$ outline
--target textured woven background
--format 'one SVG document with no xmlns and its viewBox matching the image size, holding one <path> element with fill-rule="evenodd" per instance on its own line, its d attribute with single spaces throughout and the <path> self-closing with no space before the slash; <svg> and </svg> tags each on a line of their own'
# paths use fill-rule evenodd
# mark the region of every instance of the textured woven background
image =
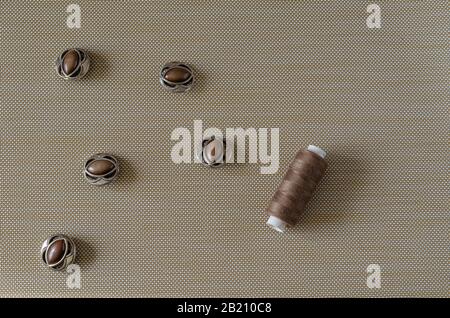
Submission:
<svg viewBox="0 0 450 318">
<path fill-rule="evenodd" d="M 82 11 L 82 29 L 68 29 L 65 23 L 67 1 L 0 1 L 1 44 L 0 157 L 0 296 L 127 296 L 369 296 L 448 296 L 449 269 L 448 186 L 448 126 L 449 14 L 447 1 L 377 1 L 382 10 L 382 29 L 366 28 L 366 1 L 79 1 Z M 205 127 L 280 127 L 280 170 L 274 175 L 260 175 L 259 164 L 231 165 L 222 169 L 208 169 L 199 165 L 177 165 L 171 162 L 171 131 L 179 126 L 192 130 L 194 119 L 203 119 Z M 329 170 L 300 224 L 283 236 L 266 227 L 264 210 L 296 151 L 312 143 L 329 151 Z M 54 232 L 72 235 L 78 247 L 82 289 L 72 290 L 66 287 L 67 274 L 47 270 L 39 259 L 41 241 Z M 102 188 L 86 184 L 82 176 L 83 161 L 92 154 L 105 151 L 120 157 L 122 170 L 118 182 Z M 158 84 L 158 72 L 162 64 L 176 59 L 194 65 L 198 80 L 195 90 L 179 95 L 166 92 Z M 87 49 L 94 61 L 86 79 L 78 82 L 66 82 L 57 77 L 52 65 L 57 55 L 69 46 Z M 382 289 L 369 289 L 366 285 L 368 264 L 381 265 Z"/>
</svg>

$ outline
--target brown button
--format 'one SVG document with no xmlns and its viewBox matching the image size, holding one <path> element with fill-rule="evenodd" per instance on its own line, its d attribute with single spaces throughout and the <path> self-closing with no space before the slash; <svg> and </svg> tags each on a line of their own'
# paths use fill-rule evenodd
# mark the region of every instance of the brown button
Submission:
<svg viewBox="0 0 450 318">
<path fill-rule="evenodd" d="M 207 163 L 213 163 L 223 159 L 223 144 L 222 140 L 214 139 L 207 144 L 204 149 L 204 158 Z"/>
<path fill-rule="evenodd" d="M 78 53 L 74 50 L 69 50 L 64 56 L 63 58 L 62 65 L 63 70 L 67 75 L 72 73 L 76 68 L 78 65 L 79 61 L 79 57 Z"/>
<path fill-rule="evenodd" d="M 47 250 L 47 261 L 48 265 L 56 264 L 57 263 L 61 260 L 64 255 L 65 251 L 65 244 L 64 240 L 59 240 L 51 244 Z"/>
<path fill-rule="evenodd" d="M 164 75 L 165 79 L 171 82 L 176 83 L 180 83 L 184 82 L 190 78 L 191 74 L 187 69 L 176 67 L 171 69 Z"/>
<path fill-rule="evenodd" d="M 111 161 L 107 160 L 97 160 L 93 162 L 87 167 L 88 172 L 94 175 L 95 175 L 99 176 L 104 175 L 113 170 L 115 166 L 114 165 Z"/>
</svg>

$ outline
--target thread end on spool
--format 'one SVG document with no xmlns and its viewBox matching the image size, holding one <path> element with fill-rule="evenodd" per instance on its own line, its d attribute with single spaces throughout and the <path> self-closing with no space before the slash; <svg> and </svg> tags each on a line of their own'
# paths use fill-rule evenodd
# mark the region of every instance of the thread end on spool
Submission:
<svg viewBox="0 0 450 318">
<path fill-rule="evenodd" d="M 270 216 L 266 224 L 273 229 L 281 233 L 283 233 L 285 232 L 287 228 L 287 224 L 285 222 L 278 218 L 274 216 Z"/>
<path fill-rule="evenodd" d="M 325 159 L 326 155 L 326 152 L 322 149 L 318 147 L 313 145 L 309 145 L 307 148 L 307 150 L 314 153 L 318 155 L 322 158 Z"/>
</svg>

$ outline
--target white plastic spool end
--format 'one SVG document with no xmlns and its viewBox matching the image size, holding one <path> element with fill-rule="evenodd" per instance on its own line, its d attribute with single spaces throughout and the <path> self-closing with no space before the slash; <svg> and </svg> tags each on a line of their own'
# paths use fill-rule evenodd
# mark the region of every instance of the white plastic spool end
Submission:
<svg viewBox="0 0 450 318">
<path fill-rule="evenodd" d="M 271 215 L 266 223 L 268 226 L 279 232 L 283 233 L 286 231 L 287 227 L 287 223 L 277 217 Z"/>
<path fill-rule="evenodd" d="M 307 148 L 307 150 L 314 153 L 318 155 L 322 158 L 325 159 L 326 155 L 326 152 L 322 149 L 318 147 L 313 145 L 309 145 Z"/>
</svg>

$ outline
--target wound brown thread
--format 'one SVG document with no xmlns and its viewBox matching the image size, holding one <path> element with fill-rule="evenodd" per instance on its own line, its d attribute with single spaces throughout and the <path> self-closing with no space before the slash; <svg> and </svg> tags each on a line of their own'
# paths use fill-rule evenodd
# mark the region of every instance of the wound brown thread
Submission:
<svg viewBox="0 0 450 318">
<path fill-rule="evenodd" d="M 282 181 L 274 195 L 266 211 L 269 216 L 267 225 L 280 232 L 284 232 L 288 226 L 293 226 L 298 223 L 300 216 L 304 210 L 314 191 L 324 174 L 327 167 L 327 164 L 325 160 L 326 152 L 315 146 L 311 145 L 306 149 L 300 150 L 293 161 L 290 165 Z"/>
</svg>

